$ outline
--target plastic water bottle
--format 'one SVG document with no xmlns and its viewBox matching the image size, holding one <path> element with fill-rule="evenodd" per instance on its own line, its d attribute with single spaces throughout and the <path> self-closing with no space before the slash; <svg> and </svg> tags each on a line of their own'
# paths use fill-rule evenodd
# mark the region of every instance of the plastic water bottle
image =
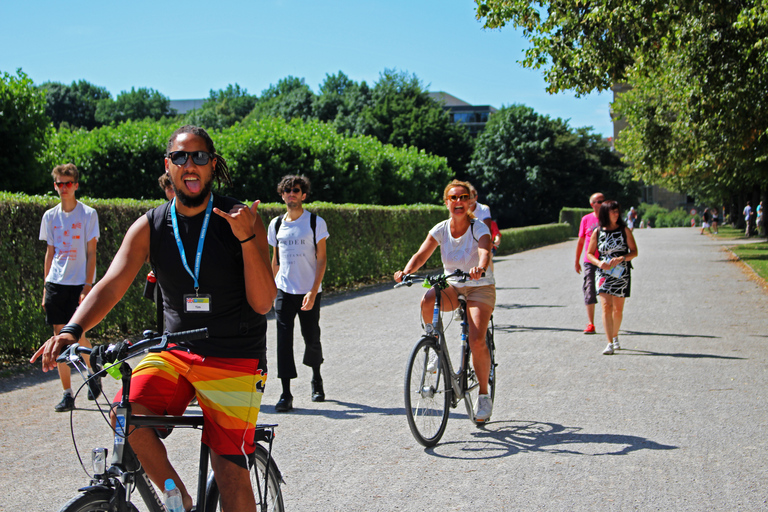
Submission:
<svg viewBox="0 0 768 512">
<path fill-rule="evenodd" d="M 165 482 L 165 489 L 164 493 L 165 497 L 165 504 L 168 512 L 185 512 L 183 505 L 182 498 L 180 490 L 176 486 L 174 480 L 168 478 Z"/>
</svg>

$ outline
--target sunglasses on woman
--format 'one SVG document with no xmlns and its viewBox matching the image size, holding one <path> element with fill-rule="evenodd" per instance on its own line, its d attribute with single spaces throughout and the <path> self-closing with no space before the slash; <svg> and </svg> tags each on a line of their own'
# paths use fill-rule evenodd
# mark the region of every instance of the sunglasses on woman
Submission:
<svg viewBox="0 0 768 512">
<path fill-rule="evenodd" d="M 203 151 L 194 151 L 192 152 L 180 151 L 169 152 L 168 156 L 173 164 L 180 166 L 184 165 L 191 155 L 194 164 L 199 165 L 206 165 L 213 156 L 213 154 Z"/>
<path fill-rule="evenodd" d="M 462 194 L 460 195 L 452 195 L 448 196 L 448 198 L 451 202 L 462 201 L 467 201 L 469 198 L 469 194 Z"/>
</svg>

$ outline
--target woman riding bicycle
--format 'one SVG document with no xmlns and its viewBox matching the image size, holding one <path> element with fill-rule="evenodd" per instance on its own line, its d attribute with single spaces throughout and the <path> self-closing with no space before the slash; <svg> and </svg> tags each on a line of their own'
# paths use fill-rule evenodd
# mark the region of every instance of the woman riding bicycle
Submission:
<svg viewBox="0 0 768 512">
<path fill-rule="evenodd" d="M 476 417 L 476 421 L 486 421 L 491 415 L 493 404 L 488 389 L 488 381 L 490 373 L 490 355 L 485 341 L 488 324 L 494 309 L 496 299 L 495 280 L 493 276 L 491 252 L 491 234 L 484 222 L 476 222 L 473 214 L 470 210 L 470 183 L 454 180 L 445 188 L 443 196 L 450 217 L 432 228 L 420 248 L 411 258 L 403 270 L 395 272 L 394 281 L 401 282 L 404 276 L 415 272 L 424 265 L 439 244 L 445 272 L 450 273 L 458 269 L 470 274 L 472 280 L 461 283 L 456 280 L 443 292 L 442 311 L 452 311 L 458 307 L 458 295 L 466 296 L 469 329 L 469 340 L 474 369 L 479 381 L 479 392 Z M 431 330 L 435 290 L 429 290 L 422 299 L 421 306 L 424 321 L 428 334 Z"/>
</svg>

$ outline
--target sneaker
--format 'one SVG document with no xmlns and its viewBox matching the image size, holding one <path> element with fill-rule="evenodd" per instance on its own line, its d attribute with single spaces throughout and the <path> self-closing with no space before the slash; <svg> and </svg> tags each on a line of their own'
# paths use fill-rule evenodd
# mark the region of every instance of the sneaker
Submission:
<svg viewBox="0 0 768 512">
<path fill-rule="evenodd" d="M 602 353 L 604 355 L 613 355 L 614 353 L 613 343 L 608 343 L 607 347 L 605 349 Z"/>
<path fill-rule="evenodd" d="M 622 349 L 621 348 L 618 337 L 614 337 L 613 340 L 612 344 L 614 352 L 615 351 Z"/>
<path fill-rule="evenodd" d="M 437 373 L 438 364 L 439 358 L 437 353 L 433 351 L 434 352 L 430 352 L 429 360 L 426 368 L 426 372 L 431 374 Z"/>
<path fill-rule="evenodd" d="M 479 422 L 483 422 L 488 420 L 491 416 L 493 407 L 493 403 L 490 395 L 486 394 L 484 395 L 478 395 L 476 407 L 475 420 Z"/>
<path fill-rule="evenodd" d="M 101 395 L 102 389 L 101 377 L 94 377 L 91 375 L 87 381 L 88 385 L 88 391 L 87 396 L 88 400 L 95 401 Z"/>
<path fill-rule="evenodd" d="M 64 393 L 63 398 L 60 403 L 59 403 L 53 408 L 57 412 L 66 412 L 75 409 L 75 401 L 73 396 L 68 393 Z"/>
<path fill-rule="evenodd" d="M 590 323 L 588 323 L 583 333 L 586 334 L 595 334 L 596 332 L 594 324 Z"/>
</svg>

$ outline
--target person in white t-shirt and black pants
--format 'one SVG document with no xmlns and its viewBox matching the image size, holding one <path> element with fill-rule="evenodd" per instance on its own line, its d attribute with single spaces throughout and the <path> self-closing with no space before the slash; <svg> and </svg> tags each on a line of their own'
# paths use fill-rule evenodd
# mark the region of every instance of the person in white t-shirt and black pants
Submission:
<svg viewBox="0 0 768 512">
<path fill-rule="evenodd" d="M 320 369 L 323 359 L 319 323 L 322 283 L 326 267 L 326 240 L 329 236 L 325 220 L 304 209 L 303 204 L 310 191 L 309 179 L 300 175 L 289 175 L 282 178 L 277 189 L 287 207 L 287 213 L 271 220 L 268 230 L 268 242 L 273 247 L 272 268 L 278 290 L 275 305 L 277 325 L 277 353 L 278 375 L 283 387 L 281 396 L 275 407 L 276 412 L 287 412 L 293 408 L 293 398 L 290 387 L 290 381 L 298 376 L 293 351 L 294 318 L 298 315 L 305 346 L 303 364 L 312 368 L 311 399 L 316 402 L 325 401 L 325 394 Z"/>
</svg>

